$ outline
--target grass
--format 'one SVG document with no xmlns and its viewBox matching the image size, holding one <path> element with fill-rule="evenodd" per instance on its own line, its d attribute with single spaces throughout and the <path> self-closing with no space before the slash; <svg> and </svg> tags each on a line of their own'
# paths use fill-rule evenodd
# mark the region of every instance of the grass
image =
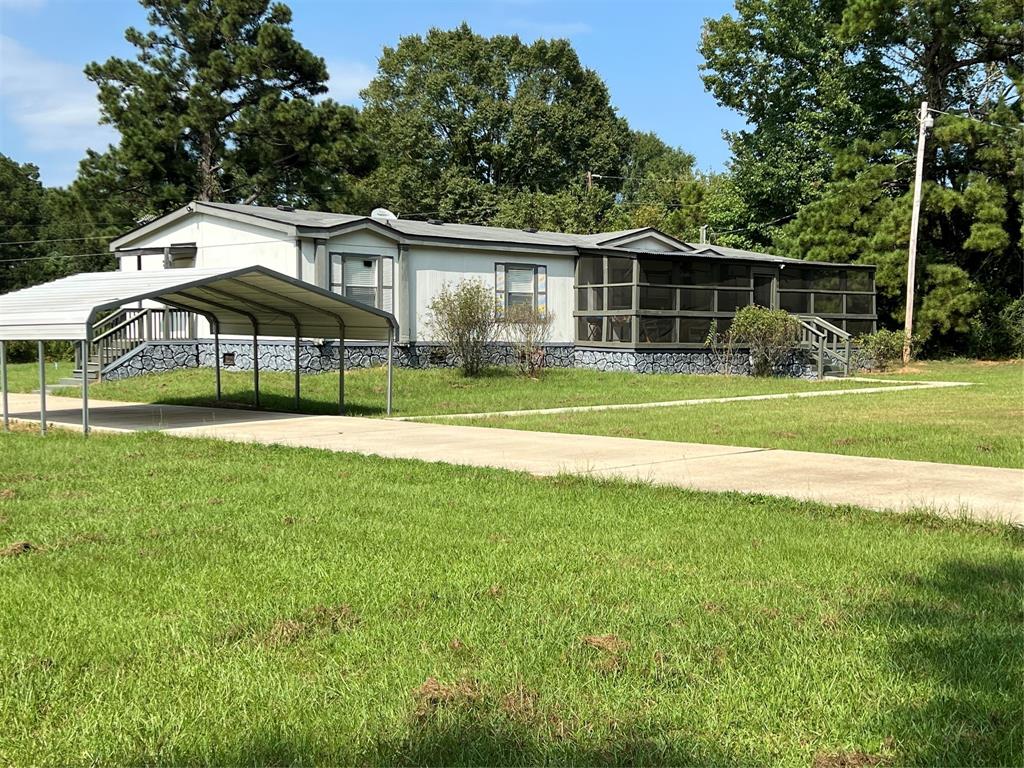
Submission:
<svg viewBox="0 0 1024 768">
<path fill-rule="evenodd" d="M 156 434 L 79 436 L 55 431 L 45 438 L 21 430 L 0 440 L 0 671 L 0 764 L 573 764 L 1006 765 L 1021 763 L 1024 645 L 1021 641 L 1024 559 L 1019 530 L 923 516 L 890 516 L 770 498 L 713 494 L 565 477 L 542 479 L 512 473 L 276 447 L 187 440 Z"/>
<path fill-rule="evenodd" d="M 39 390 L 39 369 L 37 363 L 10 363 L 8 367 L 8 384 L 11 392 L 30 392 Z M 73 363 L 64 361 L 47 363 L 46 376 L 48 384 L 55 383 L 62 378 L 70 376 L 74 367 Z"/>
<path fill-rule="evenodd" d="M 962 464 L 1024 468 L 1024 365 L 1020 362 L 949 361 L 918 363 L 911 370 L 873 377 L 880 381 L 903 380 L 941 380 L 974 382 L 971 387 L 857 395 L 847 397 L 726 403 L 659 409 L 655 411 L 634 410 L 476 419 L 463 423 L 480 426 L 774 448 Z"/>
<path fill-rule="evenodd" d="M 807 391 L 870 385 L 845 382 L 688 375 L 652 375 L 572 369 L 548 370 L 540 380 L 527 379 L 506 368 L 492 368 L 479 378 L 469 379 L 452 369 L 394 369 L 394 414 L 406 416 L 497 411 L 611 403 L 636 403 L 696 398 Z M 100 383 L 90 388 L 91 397 L 100 399 L 199 405 L 214 404 L 215 381 L 213 369 L 193 369 Z M 383 416 L 386 378 L 383 368 L 351 370 L 346 375 L 346 399 L 349 415 Z M 302 412 L 337 414 L 338 380 L 337 373 L 302 376 Z M 291 373 L 263 372 L 260 376 L 262 405 L 269 410 L 294 411 L 294 377 Z M 223 389 L 225 400 L 249 406 L 253 400 L 251 372 L 224 372 Z M 26 390 L 38 388 L 31 372 L 14 371 Z M 78 396 L 77 389 L 67 393 Z"/>
</svg>

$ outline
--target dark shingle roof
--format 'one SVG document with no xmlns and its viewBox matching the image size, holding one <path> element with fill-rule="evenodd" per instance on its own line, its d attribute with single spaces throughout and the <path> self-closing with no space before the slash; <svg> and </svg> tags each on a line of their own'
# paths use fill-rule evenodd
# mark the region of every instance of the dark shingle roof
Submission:
<svg viewBox="0 0 1024 768">
<path fill-rule="evenodd" d="M 569 248 L 595 246 L 601 242 L 644 230 L 640 229 L 586 235 L 474 225 L 450 223 L 437 224 L 411 219 L 382 220 L 364 216 L 300 210 L 284 210 L 277 208 L 235 204 L 202 202 L 201 206 L 229 211 L 302 228 L 331 229 L 362 220 L 375 222 L 386 226 L 400 234 L 415 238 L 420 237 L 468 240 L 487 243 L 508 243 Z"/>
</svg>

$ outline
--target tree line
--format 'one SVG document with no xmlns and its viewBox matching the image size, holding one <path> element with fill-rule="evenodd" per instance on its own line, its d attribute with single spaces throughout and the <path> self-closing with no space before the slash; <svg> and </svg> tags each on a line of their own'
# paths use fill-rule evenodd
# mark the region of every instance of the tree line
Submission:
<svg viewBox="0 0 1024 768">
<path fill-rule="evenodd" d="M 267 0 L 143 0 L 149 28 L 126 30 L 136 55 L 89 64 L 85 73 L 97 85 L 101 119 L 115 128 L 120 140 L 103 150 L 89 150 L 69 188 L 45 188 L 35 167 L 0 156 L 0 292 L 77 271 L 113 268 L 104 248 L 111 237 L 196 199 L 362 213 L 383 205 L 406 217 L 579 232 L 654 226 L 692 243 L 706 226 L 713 243 L 839 263 L 876 263 L 882 324 L 898 325 L 903 306 L 918 103 L 927 98 L 936 120 L 928 137 L 919 257 L 919 330 L 928 351 L 996 355 L 1008 351 L 1008 323 L 1019 322 L 1024 266 L 1022 251 L 1024 24 L 1015 0 L 736 0 L 734 12 L 703 23 L 701 78 L 718 102 L 743 116 L 747 128 L 727 135 L 733 156 L 725 173 L 699 173 L 692 155 L 628 124 L 615 110 L 607 86 L 564 39 L 525 43 L 515 35 L 479 36 L 468 25 L 407 36 L 382 51 L 376 74 L 362 93 L 362 110 L 329 99 L 327 65 L 295 39 L 287 6 Z"/>
</svg>

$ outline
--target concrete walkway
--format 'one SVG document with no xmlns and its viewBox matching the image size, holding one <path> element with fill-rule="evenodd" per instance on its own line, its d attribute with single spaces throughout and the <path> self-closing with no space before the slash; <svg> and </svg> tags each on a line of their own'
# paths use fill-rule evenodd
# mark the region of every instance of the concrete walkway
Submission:
<svg viewBox="0 0 1024 768">
<path fill-rule="evenodd" d="M 92 426 L 98 431 L 158 430 L 171 435 L 299 446 L 380 456 L 519 470 L 542 476 L 563 473 L 589 474 L 596 477 L 631 479 L 700 490 L 749 492 L 898 511 L 923 508 L 946 515 L 966 514 L 977 519 L 995 519 L 1024 525 L 1024 471 L 781 450 L 510 430 L 363 418 L 300 415 L 198 407 L 128 404 L 120 402 L 92 401 Z M 47 413 L 51 424 L 80 429 L 80 400 L 50 396 Z M 10 394 L 12 417 L 25 421 L 38 422 L 38 395 Z"/>
<path fill-rule="evenodd" d="M 965 387 L 973 386 L 972 382 L 921 381 L 882 382 L 881 386 L 751 395 L 649 402 L 556 407 L 552 408 L 419 416 L 393 417 L 397 421 L 423 421 L 474 420 L 495 417 L 511 417 L 623 410 L 634 410 L 751 401 L 795 399 L 850 395 L 886 393 L 930 389 Z M 847 377 L 847 381 L 874 382 L 878 380 L 860 377 Z"/>
</svg>

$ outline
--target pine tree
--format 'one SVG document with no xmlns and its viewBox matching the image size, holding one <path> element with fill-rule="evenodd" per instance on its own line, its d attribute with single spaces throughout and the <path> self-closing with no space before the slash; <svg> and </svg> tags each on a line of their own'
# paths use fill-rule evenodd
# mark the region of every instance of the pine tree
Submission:
<svg viewBox="0 0 1024 768">
<path fill-rule="evenodd" d="M 98 85 L 102 119 L 120 131 L 120 142 L 105 153 L 90 152 L 81 167 L 81 185 L 86 193 L 114 196 L 115 218 L 161 213 L 190 199 L 326 205 L 346 198 L 349 173 L 365 171 L 366 148 L 359 141 L 356 111 L 318 98 L 326 92 L 327 71 L 323 60 L 303 47 L 293 36 L 290 11 L 286 5 L 258 0 L 140 0 L 148 10 L 149 30 L 127 29 L 126 38 L 138 51 L 134 59 L 113 58 L 87 66 L 86 75 Z"/>
</svg>

